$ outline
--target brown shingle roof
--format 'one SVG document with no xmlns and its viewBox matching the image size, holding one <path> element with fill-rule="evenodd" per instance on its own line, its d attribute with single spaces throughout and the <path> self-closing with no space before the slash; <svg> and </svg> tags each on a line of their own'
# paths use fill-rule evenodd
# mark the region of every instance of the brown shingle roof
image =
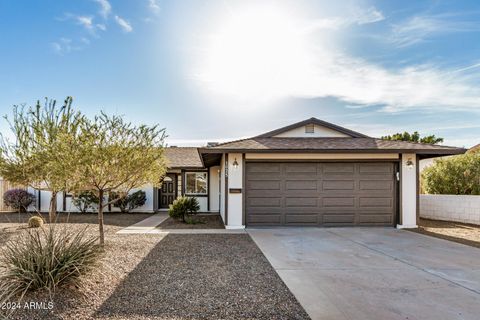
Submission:
<svg viewBox="0 0 480 320">
<path fill-rule="evenodd" d="M 203 167 L 198 151 L 197 147 L 169 147 L 165 149 L 165 155 L 167 162 L 169 168 L 203 168 Z"/>
<path fill-rule="evenodd" d="M 452 154 L 465 153 L 464 149 L 460 148 L 427 144 L 401 141 L 394 141 L 371 138 L 278 138 L 272 137 L 268 138 L 256 137 L 253 138 L 224 143 L 210 148 L 201 148 L 202 152 L 210 150 L 239 151 L 255 151 L 259 152 L 264 151 L 304 151 L 327 152 L 335 152 L 339 151 L 348 152 L 367 152 L 371 151 L 376 152 L 382 151 L 391 152 L 406 152 L 442 154 Z"/>
</svg>

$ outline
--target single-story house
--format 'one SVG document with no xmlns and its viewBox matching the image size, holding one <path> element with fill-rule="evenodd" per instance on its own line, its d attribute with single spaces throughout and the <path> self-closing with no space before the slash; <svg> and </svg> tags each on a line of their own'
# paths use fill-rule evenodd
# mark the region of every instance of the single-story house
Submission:
<svg viewBox="0 0 480 320">
<path fill-rule="evenodd" d="M 168 147 L 165 152 L 169 168 L 161 188 L 143 187 L 147 194 L 147 203 L 136 211 L 165 211 L 175 198 L 182 195 L 197 197 L 204 212 L 219 212 L 227 228 L 232 229 L 253 226 L 396 226 L 400 228 L 416 227 L 418 217 L 418 203 L 419 160 L 423 159 L 464 153 L 466 149 L 453 147 L 398 141 L 381 140 L 314 118 L 303 121 L 250 138 L 198 148 Z M 68 196 L 59 195 L 59 211 L 74 210 Z M 40 191 L 39 198 L 41 211 L 48 211 L 48 194 Z"/>
</svg>

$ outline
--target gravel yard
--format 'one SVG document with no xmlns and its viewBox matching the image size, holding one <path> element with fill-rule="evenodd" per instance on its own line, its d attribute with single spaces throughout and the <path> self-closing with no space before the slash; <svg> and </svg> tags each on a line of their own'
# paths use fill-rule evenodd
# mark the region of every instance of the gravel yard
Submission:
<svg viewBox="0 0 480 320">
<path fill-rule="evenodd" d="M 189 224 L 170 218 L 168 218 L 156 228 L 163 229 L 223 229 L 225 228 L 220 215 L 213 215 L 209 214 L 207 215 L 203 215 L 199 214 L 192 217 L 192 219 L 197 222 L 194 224 Z"/>
<path fill-rule="evenodd" d="M 420 219 L 419 225 L 419 229 L 412 229 L 412 231 L 448 240 L 464 244 L 475 247 L 480 248 L 480 226 L 476 225 L 454 222 L 424 219 Z"/>
<path fill-rule="evenodd" d="M 13 319 L 90 319 L 94 318 L 111 319 L 308 319 L 308 316 L 281 280 L 258 248 L 247 234 L 181 234 L 119 235 L 114 233 L 125 223 L 124 219 L 130 223 L 133 215 L 117 215 L 115 222 L 106 223 L 106 249 L 97 273 L 93 273 L 84 278 L 79 288 L 61 288 L 53 298 L 54 305 L 52 310 L 36 310 L 18 309 L 13 314 Z M 24 229 L 19 229 L 20 224 L 0 222 L 0 230 L 8 229 L 8 236 L 0 237 L 0 251 L 7 238 L 11 239 Z M 85 222 L 63 224 L 66 228 L 75 229 L 87 227 L 88 234 L 97 235 L 97 225 Z M 46 302 L 50 301 L 49 295 L 44 292 L 28 295 L 23 301 Z"/>
</svg>

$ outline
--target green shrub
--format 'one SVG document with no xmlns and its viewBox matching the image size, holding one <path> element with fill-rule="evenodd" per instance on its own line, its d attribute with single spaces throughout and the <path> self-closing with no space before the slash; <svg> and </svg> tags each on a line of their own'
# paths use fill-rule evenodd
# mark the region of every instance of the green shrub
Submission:
<svg viewBox="0 0 480 320">
<path fill-rule="evenodd" d="M 171 206 L 170 204 L 169 211 L 169 216 L 175 219 L 180 219 L 184 222 L 187 222 L 188 215 L 196 214 L 200 208 L 197 198 L 183 196 L 175 200 Z"/>
<path fill-rule="evenodd" d="M 5 205 L 20 212 L 26 212 L 27 208 L 35 201 L 35 196 L 26 190 L 22 189 L 12 189 L 7 191 L 3 195 L 3 200 Z"/>
<path fill-rule="evenodd" d="M 120 194 L 112 192 L 109 196 L 109 200 L 112 201 L 118 199 L 112 206 L 119 208 L 122 213 L 127 213 L 136 208 L 143 206 L 146 202 L 146 194 L 142 189 L 122 197 Z"/>
<path fill-rule="evenodd" d="M 0 305 L 8 301 L 12 301 L 17 297 L 20 302 L 26 292 L 45 289 L 52 294 L 59 285 L 77 284 L 79 277 L 91 270 L 95 265 L 101 251 L 95 237 L 87 237 L 84 229 L 74 232 L 52 226 L 50 228 L 32 229 L 25 231 L 18 237 L 7 243 L 0 256 Z"/>
<path fill-rule="evenodd" d="M 435 160 L 433 165 L 425 169 L 422 173 L 422 186 L 426 193 L 433 194 L 475 195 L 480 195 L 480 153 L 467 153 L 467 154 L 455 156 L 447 158 Z"/>
<path fill-rule="evenodd" d="M 85 191 L 75 195 L 72 199 L 72 203 L 80 212 L 85 213 L 89 211 L 90 210 L 94 210 L 100 201 L 93 191 Z"/>
<path fill-rule="evenodd" d="M 31 228 L 38 228 L 43 226 L 44 222 L 42 218 L 43 217 L 37 216 L 33 216 L 29 218 L 28 223 L 28 227 Z"/>
</svg>

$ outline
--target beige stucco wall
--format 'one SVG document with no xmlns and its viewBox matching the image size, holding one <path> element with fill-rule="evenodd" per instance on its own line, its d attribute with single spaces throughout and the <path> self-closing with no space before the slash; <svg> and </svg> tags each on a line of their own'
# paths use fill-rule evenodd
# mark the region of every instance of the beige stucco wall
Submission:
<svg viewBox="0 0 480 320">
<path fill-rule="evenodd" d="M 398 228 L 413 228 L 417 227 L 417 175 L 417 163 L 415 154 L 402 154 L 401 161 L 401 183 L 400 194 L 401 208 L 400 212 L 401 216 L 401 224 L 398 225 Z M 410 159 L 413 163 L 413 167 L 408 167 L 407 163 Z"/>
<path fill-rule="evenodd" d="M 209 169 L 209 195 L 210 211 L 219 211 L 219 203 L 220 201 L 219 196 L 220 182 L 219 178 L 220 166 L 214 166 Z"/>
<path fill-rule="evenodd" d="M 240 193 L 229 193 L 227 189 L 228 195 L 228 223 L 225 227 L 229 229 L 240 228 L 245 228 L 242 222 L 243 210 L 243 200 L 244 190 Z M 233 188 L 243 188 L 243 155 L 240 153 L 232 153 L 228 155 L 228 189 Z M 235 169 L 234 165 L 235 159 L 238 165 Z"/>
<path fill-rule="evenodd" d="M 225 224 L 225 159 L 225 154 L 223 154 L 221 159 L 220 170 L 220 188 L 219 192 L 220 196 L 220 214 Z"/>
</svg>

